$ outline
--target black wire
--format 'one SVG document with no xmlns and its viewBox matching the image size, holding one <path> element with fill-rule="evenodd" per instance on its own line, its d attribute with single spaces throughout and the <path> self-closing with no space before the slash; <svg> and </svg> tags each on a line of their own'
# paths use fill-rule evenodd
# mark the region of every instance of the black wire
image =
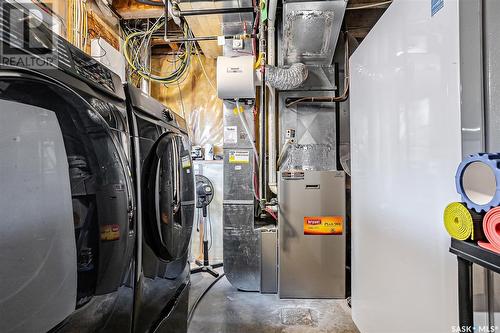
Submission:
<svg viewBox="0 0 500 333">
<path fill-rule="evenodd" d="M 92 57 L 98 59 L 106 57 L 107 53 L 107 52 L 103 47 L 101 44 L 101 39 L 100 35 L 97 39 L 98 47 L 99 45 L 100 49 L 105 53 L 99 56 L 94 56 Z"/>
<path fill-rule="evenodd" d="M 97 40 L 98 45 L 103 52 L 105 53 L 99 56 L 93 56 L 94 59 L 99 59 L 103 58 L 107 55 L 107 51 L 105 50 L 101 44 L 101 38 L 102 38 L 100 33 L 98 33 L 94 30 L 93 29 L 89 29 L 89 33 L 93 33 Z"/>
<path fill-rule="evenodd" d="M 193 316 L 198 305 L 201 300 L 215 284 L 225 276 L 225 273 L 223 273 L 213 281 L 203 292 L 196 300 L 193 305 L 190 311 L 189 310 L 188 321 L 188 328 L 190 324 Z"/>
<path fill-rule="evenodd" d="M 162 0 L 157 1 L 149 0 L 134 0 L 139 3 L 148 5 L 153 6 L 159 6 L 164 7 L 165 5 Z"/>
</svg>

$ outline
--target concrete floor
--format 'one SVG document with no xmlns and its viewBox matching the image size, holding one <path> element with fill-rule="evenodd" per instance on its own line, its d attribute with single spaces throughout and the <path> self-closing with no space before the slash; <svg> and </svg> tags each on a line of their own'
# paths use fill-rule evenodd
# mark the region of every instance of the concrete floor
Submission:
<svg viewBox="0 0 500 333">
<path fill-rule="evenodd" d="M 359 332 L 351 319 L 350 310 L 345 300 L 280 300 L 277 295 L 265 295 L 258 293 L 239 291 L 230 284 L 226 278 L 222 278 L 208 293 L 200 302 L 192 319 L 188 332 L 192 333 L 207 332 L 214 333 L 218 332 L 229 333 L 290 333 L 306 332 L 339 333 L 355 333 Z M 207 286 L 214 280 L 212 276 L 202 273 L 191 276 L 192 285 L 190 295 L 190 307 Z"/>
</svg>

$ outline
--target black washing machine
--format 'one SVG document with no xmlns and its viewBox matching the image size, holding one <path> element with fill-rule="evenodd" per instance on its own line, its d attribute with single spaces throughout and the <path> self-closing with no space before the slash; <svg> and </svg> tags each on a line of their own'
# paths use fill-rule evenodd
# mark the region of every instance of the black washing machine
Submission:
<svg viewBox="0 0 500 333">
<path fill-rule="evenodd" d="M 134 323 L 134 330 L 141 333 L 149 330 L 161 332 L 187 332 L 187 324 L 190 271 L 188 261 L 190 242 L 195 210 L 194 177 L 190 152 L 191 148 L 185 121 L 154 99 L 132 86 L 127 86 L 128 111 L 133 140 L 135 189 L 138 195 L 138 224 L 137 271 L 138 281 L 136 288 Z"/>
<path fill-rule="evenodd" d="M 136 202 L 131 166 L 132 151 L 124 89 L 119 77 L 39 23 L 38 18 L 22 7 L 0 0 L 0 35 L 1 43 L 0 88 L 0 198 L 0 254 L 2 268 L 0 272 L 0 332 L 99 332 L 131 332 L 133 328 L 133 313 L 136 277 L 135 255 L 137 227 Z"/>
<path fill-rule="evenodd" d="M 24 8 L 0 0 L 0 187 L 2 191 L 0 198 L 0 282 L 0 332 L 185 332 L 187 328 L 187 313 L 189 286 L 189 269 L 187 262 L 194 211 L 194 181 L 185 122 L 152 99 L 129 87 L 126 92 L 119 77 L 95 60 L 52 33 Z"/>
</svg>

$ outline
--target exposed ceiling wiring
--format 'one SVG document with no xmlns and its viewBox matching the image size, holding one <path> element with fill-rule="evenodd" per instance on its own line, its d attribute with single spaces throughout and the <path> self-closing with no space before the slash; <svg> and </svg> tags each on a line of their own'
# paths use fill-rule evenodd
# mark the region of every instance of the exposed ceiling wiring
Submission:
<svg viewBox="0 0 500 333">
<path fill-rule="evenodd" d="M 194 42 L 185 42 L 181 44 L 173 62 L 172 67 L 168 74 L 154 73 L 151 68 L 144 63 L 144 55 L 148 53 L 153 35 L 158 32 L 165 24 L 164 15 L 156 20 L 152 26 L 144 31 L 134 29 L 130 29 L 128 34 L 125 39 L 123 50 L 126 59 L 132 70 L 132 74 L 136 74 L 142 78 L 148 80 L 166 85 L 172 85 L 181 82 L 186 78 L 195 46 Z M 187 38 L 194 36 L 185 22 L 183 25 L 183 36 Z"/>
<path fill-rule="evenodd" d="M 73 24 L 70 30 L 71 33 L 69 37 L 70 37 L 73 44 L 82 50 L 84 50 L 87 44 L 88 36 L 88 25 L 87 0 L 74 0 L 71 5 L 73 17 Z"/>
</svg>

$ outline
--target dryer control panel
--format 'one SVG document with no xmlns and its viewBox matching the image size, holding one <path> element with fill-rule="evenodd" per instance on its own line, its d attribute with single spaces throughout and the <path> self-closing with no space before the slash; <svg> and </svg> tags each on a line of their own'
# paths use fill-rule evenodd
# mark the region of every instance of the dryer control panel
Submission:
<svg viewBox="0 0 500 333">
<path fill-rule="evenodd" d="M 75 70 L 77 74 L 93 82 L 95 82 L 103 86 L 109 90 L 115 92 L 115 85 L 113 79 L 112 72 L 96 60 L 90 57 L 79 50 L 75 48 L 73 48 L 70 50 Z"/>
</svg>

